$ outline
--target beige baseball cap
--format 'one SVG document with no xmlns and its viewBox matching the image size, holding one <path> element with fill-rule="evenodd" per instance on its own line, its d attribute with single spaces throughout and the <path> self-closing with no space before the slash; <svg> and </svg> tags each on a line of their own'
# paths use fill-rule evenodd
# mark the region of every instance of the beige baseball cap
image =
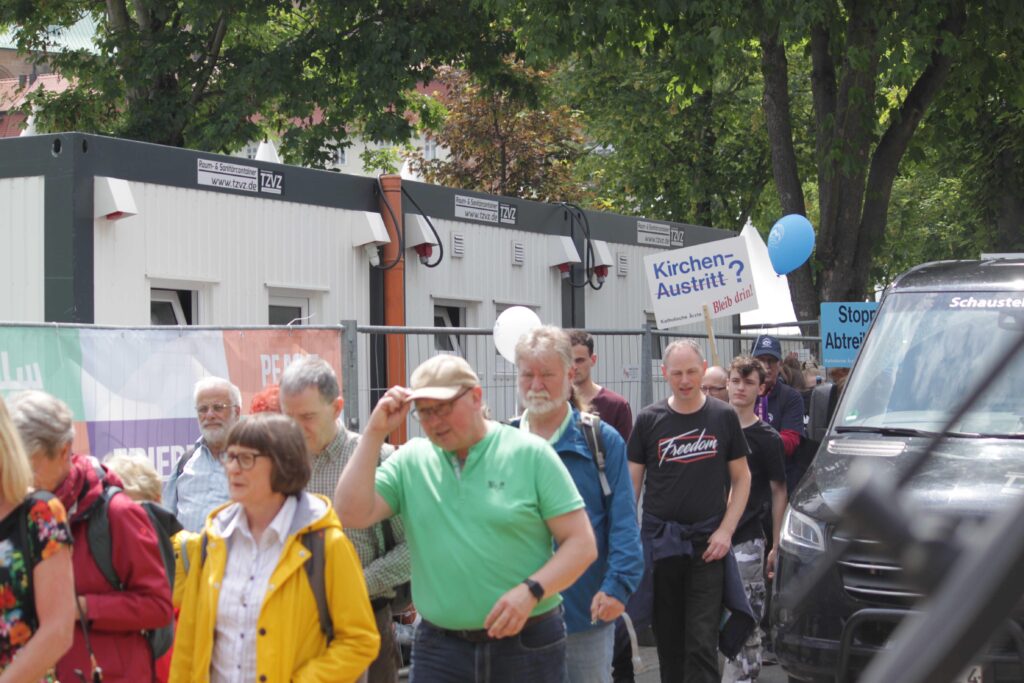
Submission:
<svg viewBox="0 0 1024 683">
<path fill-rule="evenodd" d="M 410 380 L 411 393 L 406 400 L 428 399 L 441 400 L 451 400 L 464 389 L 479 386 L 480 382 L 478 376 L 466 360 L 458 356 L 446 354 L 442 354 L 433 357 L 419 365 L 412 374 Z"/>
</svg>

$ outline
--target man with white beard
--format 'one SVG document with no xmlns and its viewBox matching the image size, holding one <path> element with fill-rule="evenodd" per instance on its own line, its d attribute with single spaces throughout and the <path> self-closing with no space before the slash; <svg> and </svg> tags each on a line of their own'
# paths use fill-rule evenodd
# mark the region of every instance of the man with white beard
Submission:
<svg viewBox="0 0 1024 683">
<path fill-rule="evenodd" d="M 195 405 L 201 436 L 192 449 L 186 452 L 178 462 L 163 490 L 163 505 L 173 512 L 186 530 L 198 533 L 202 531 L 209 512 L 228 500 L 228 484 L 225 470 L 218 458 L 226 446 L 228 431 L 240 419 L 241 395 L 239 389 L 225 378 L 207 377 L 197 381 L 194 390 Z"/>
<path fill-rule="evenodd" d="M 634 496 L 627 466 L 624 440 L 614 428 L 601 421 L 594 434 L 597 448 L 604 453 L 603 470 L 586 433 L 580 411 L 570 401 L 574 372 L 573 351 L 569 335 L 561 329 L 549 326 L 534 329 L 520 339 L 515 349 L 520 401 L 526 411 L 513 424 L 548 441 L 560 456 L 585 502 L 587 513 L 597 540 L 598 558 L 572 586 L 563 592 L 567 633 L 566 683 L 610 683 L 614 638 L 614 622 L 624 611 L 626 602 L 639 583 L 643 572 L 643 558 Z"/>
</svg>

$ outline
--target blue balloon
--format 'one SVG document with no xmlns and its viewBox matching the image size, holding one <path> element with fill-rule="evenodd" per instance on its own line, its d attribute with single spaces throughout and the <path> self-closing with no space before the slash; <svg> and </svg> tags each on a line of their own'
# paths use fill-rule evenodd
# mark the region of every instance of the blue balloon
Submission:
<svg viewBox="0 0 1024 683">
<path fill-rule="evenodd" d="M 790 214 L 779 219 L 771 229 L 767 244 L 770 259 L 773 267 L 777 274 L 784 275 L 797 269 L 810 257 L 814 247 L 815 237 L 813 228 L 809 220 L 805 216 L 798 214 Z"/>
</svg>

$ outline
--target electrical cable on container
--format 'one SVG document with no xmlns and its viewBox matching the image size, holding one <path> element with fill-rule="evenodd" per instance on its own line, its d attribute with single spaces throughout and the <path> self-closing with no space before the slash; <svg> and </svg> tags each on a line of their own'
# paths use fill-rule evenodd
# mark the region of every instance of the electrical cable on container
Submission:
<svg viewBox="0 0 1024 683">
<path fill-rule="evenodd" d="M 436 240 L 438 251 L 438 255 L 437 260 L 432 263 L 422 262 L 426 267 L 431 268 L 437 267 L 443 259 L 444 255 L 444 248 L 440 237 L 434 225 L 427 214 L 419 205 L 403 184 L 401 189 L 402 193 L 406 196 L 423 217 L 426 221 Z"/>
<path fill-rule="evenodd" d="M 570 236 L 575 243 L 575 225 L 576 221 L 573 216 L 574 209 L 580 222 L 581 231 L 583 231 L 585 243 L 584 254 L 584 266 L 585 278 L 582 283 L 577 283 L 570 278 L 570 284 L 575 288 L 581 288 L 589 286 L 596 291 L 601 289 L 604 283 L 593 284 L 594 270 L 593 264 L 595 260 L 588 218 L 582 208 L 577 204 L 563 201 L 559 204 L 566 209 L 570 223 Z"/>
<path fill-rule="evenodd" d="M 382 176 L 376 177 L 376 191 L 379 197 L 383 202 L 392 219 L 392 225 L 394 225 L 398 234 L 398 250 L 394 259 L 389 263 L 371 267 L 376 267 L 383 271 L 389 270 L 395 267 L 403 258 L 405 244 L 404 231 L 397 231 L 398 221 L 393 208 L 388 200 L 381 181 Z"/>
</svg>

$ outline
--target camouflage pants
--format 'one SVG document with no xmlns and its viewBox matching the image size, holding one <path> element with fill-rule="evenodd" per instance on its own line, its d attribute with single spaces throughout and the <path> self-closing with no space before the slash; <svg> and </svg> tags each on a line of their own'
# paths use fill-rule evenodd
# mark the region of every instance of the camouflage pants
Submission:
<svg viewBox="0 0 1024 683">
<path fill-rule="evenodd" d="M 759 538 L 732 546 L 747 597 L 756 618 L 759 622 L 763 612 L 766 596 L 766 590 L 763 572 L 763 566 L 765 551 L 765 540 Z M 761 632 L 759 626 L 751 634 L 736 657 L 726 661 L 723 672 L 722 683 L 750 683 L 758 678 L 761 668 Z"/>
</svg>

